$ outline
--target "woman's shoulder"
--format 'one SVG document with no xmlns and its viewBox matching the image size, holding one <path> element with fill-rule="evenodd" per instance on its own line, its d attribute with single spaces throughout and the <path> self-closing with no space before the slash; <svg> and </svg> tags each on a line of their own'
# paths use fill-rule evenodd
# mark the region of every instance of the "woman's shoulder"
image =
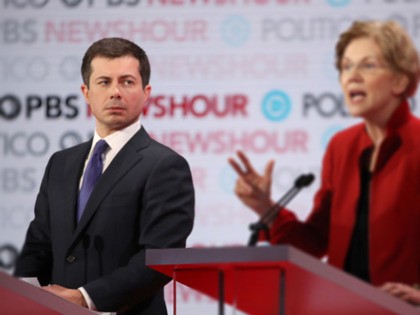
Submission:
<svg viewBox="0 0 420 315">
<path fill-rule="evenodd" d="M 343 143 L 342 142 L 352 141 L 356 139 L 365 134 L 365 127 L 363 123 L 357 123 L 357 124 L 350 126 L 339 131 L 335 133 L 331 140 L 331 141 Z"/>
</svg>

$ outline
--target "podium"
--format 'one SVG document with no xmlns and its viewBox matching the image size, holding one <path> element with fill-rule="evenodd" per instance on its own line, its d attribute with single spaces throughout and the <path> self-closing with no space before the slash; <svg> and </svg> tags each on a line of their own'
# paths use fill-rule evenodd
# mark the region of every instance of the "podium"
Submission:
<svg viewBox="0 0 420 315">
<path fill-rule="evenodd" d="M 0 271 L 0 314 L 15 315 L 29 314 L 34 315 L 57 315 L 59 314 L 72 315 L 76 314 L 81 315 L 86 315 L 97 314 L 97 313 L 72 303 L 57 296 L 40 288 L 24 282 Z"/>
<path fill-rule="evenodd" d="M 372 286 L 291 246 L 280 245 L 269 247 L 190 248 L 184 249 L 150 249 L 146 251 L 146 265 L 174 279 L 174 301 L 176 301 L 176 281 L 213 298 L 218 301 L 218 315 L 225 315 L 225 303 L 242 312 L 254 315 L 356 315 L 418 315 L 420 310 Z M 176 303 L 174 303 L 174 314 L 176 314 Z"/>
</svg>

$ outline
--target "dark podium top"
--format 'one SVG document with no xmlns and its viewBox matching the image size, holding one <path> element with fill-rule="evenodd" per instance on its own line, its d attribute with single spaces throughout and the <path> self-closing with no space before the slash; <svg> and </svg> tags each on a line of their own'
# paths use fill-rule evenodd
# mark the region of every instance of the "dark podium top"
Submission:
<svg viewBox="0 0 420 315">
<path fill-rule="evenodd" d="M 420 310 L 400 300 L 381 291 L 369 284 L 361 281 L 344 272 L 290 246 L 282 245 L 267 247 L 188 248 L 184 249 L 150 249 L 146 251 L 146 265 L 171 277 L 176 281 L 230 305 L 250 314 L 268 314 L 343 315 L 389 315 L 393 314 L 420 315 Z"/>
</svg>

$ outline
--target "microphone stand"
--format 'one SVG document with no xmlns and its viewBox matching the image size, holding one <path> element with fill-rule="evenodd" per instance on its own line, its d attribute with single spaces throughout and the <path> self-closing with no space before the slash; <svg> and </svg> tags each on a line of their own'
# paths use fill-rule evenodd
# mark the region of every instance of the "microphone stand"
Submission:
<svg viewBox="0 0 420 315">
<path fill-rule="evenodd" d="M 280 210 L 284 208 L 302 188 L 309 186 L 314 180 L 314 175 L 310 173 L 311 174 L 301 175 L 295 180 L 294 186 L 290 189 L 271 207 L 265 212 L 257 222 L 250 224 L 251 235 L 248 242 L 248 246 L 255 246 L 258 240 L 260 232 L 264 232 L 265 236 L 268 241 L 269 237 L 269 231 L 268 224 L 274 220 Z"/>
</svg>

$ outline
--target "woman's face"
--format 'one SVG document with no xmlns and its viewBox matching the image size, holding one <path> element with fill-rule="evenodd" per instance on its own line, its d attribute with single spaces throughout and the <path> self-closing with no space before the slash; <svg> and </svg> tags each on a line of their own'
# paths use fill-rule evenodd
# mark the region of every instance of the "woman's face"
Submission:
<svg viewBox="0 0 420 315">
<path fill-rule="evenodd" d="M 401 96 L 407 85 L 408 81 L 406 77 L 400 74 L 395 73 L 386 62 L 380 48 L 373 39 L 366 37 L 355 39 L 349 43 L 344 52 L 341 64 L 340 78 L 340 82 L 348 109 L 353 116 L 363 118 L 369 120 L 376 120 L 376 117 L 387 116 L 386 113 L 394 110 L 401 100 Z"/>
</svg>

